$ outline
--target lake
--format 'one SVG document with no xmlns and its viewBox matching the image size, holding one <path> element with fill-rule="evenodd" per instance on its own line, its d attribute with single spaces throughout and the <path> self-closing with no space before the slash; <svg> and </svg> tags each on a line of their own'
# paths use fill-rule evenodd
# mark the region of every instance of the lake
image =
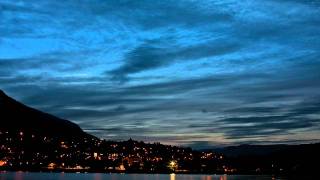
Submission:
<svg viewBox="0 0 320 180">
<path fill-rule="evenodd" d="M 92 173 L 43 173 L 21 172 L 0 172 L 0 180 L 59 180 L 276 180 L 269 176 L 258 176 L 252 175 L 254 176 L 246 175 L 193 175 L 171 174 L 114 174 Z M 279 180 L 284 180 L 282 179 L 276 179 Z"/>
</svg>

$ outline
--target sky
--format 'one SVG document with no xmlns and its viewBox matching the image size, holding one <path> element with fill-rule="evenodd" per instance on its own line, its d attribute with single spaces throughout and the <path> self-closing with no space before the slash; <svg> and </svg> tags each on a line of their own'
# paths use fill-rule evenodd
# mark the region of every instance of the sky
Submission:
<svg viewBox="0 0 320 180">
<path fill-rule="evenodd" d="M 204 148 L 243 144 L 252 144 L 307 143 L 320 142 L 320 1 L 316 0 L 169 0 L 154 1 L 150 0 L 50 0 L 42 1 L 0 0 L 0 88 L 10 96 L 27 105 L 76 123 L 84 130 L 101 138 L 112 140 L 123 140 L 132 139 L 197 148 Z"/>
</svg>

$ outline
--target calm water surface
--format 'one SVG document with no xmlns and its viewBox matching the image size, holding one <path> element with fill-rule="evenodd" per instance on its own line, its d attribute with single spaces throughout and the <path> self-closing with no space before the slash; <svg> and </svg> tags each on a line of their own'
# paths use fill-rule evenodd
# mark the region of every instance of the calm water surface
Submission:
<svg viewBox="0 0 320 180">
<path fill-rule="evenodd" d="M 270 176 L 257 176 L 235 175 L 190 175 L 168 174 L 113 174 L 91 173 L 42 173 L 20 172 L 0 172 L 0 180 L 59 180 L 275 180 Z M 276 180 L 282 180 L 281 178 Z"/>
</svg>

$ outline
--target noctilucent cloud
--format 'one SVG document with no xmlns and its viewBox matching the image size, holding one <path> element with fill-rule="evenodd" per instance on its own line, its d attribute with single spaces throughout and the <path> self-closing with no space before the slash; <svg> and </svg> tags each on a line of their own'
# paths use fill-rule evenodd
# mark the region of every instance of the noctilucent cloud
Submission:
<svg viewBox="0 0 320 180">
<path fill-rule="evenodd" d="M 86 131 L 102 138 L 117 140 L 132 139 L 198 148 L 242 144 L 306 143 L 320 141 L 320 0 L 204 0 L 200 1 L 188 0 L 183 1 L 171 0 L 152 1 L 148 0 L 127 1 L 123 0 L 68 0 L 24 1 L 0 0 L 0 86 L 7 94 L 28 105 L 74 122 Z"/>
</svg>

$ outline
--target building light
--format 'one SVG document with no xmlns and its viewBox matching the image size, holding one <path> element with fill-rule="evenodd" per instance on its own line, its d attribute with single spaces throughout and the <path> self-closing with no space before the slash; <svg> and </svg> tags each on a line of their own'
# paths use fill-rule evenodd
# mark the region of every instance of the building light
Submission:
<svg viewBox="0 0 320 180">
<path fill-rule="evenodd" d="M 178 166 L 177 161 L 173 160 L 171 161 L 170 161 L 168 166 L 171 170 L 175 171 L 176 170 Z"/>
<path fill-rule="evenodd" d="M 54 169 L 56 165 L 55 163 L 52 163 L 48 164 L 48 169 Z"/>
<path fill-rule="evenodd" d="M 121 166 L 115 168 L 115 170 L 121 171 L 125 171 L 126 170 L 123 164 L 119 165 Z"/>
<path fill-rule="evenodd" d="M 170 164 L 171 166 L 175 166 L 175 162 L 173 161 L 171 161 Z"/>
<path fill-rule="evenodd" d="M 4 166 L 8 163 L 6 161 L 2 160 L 0 160 L 0 167 L 3 166 Z"/>
</svg>

